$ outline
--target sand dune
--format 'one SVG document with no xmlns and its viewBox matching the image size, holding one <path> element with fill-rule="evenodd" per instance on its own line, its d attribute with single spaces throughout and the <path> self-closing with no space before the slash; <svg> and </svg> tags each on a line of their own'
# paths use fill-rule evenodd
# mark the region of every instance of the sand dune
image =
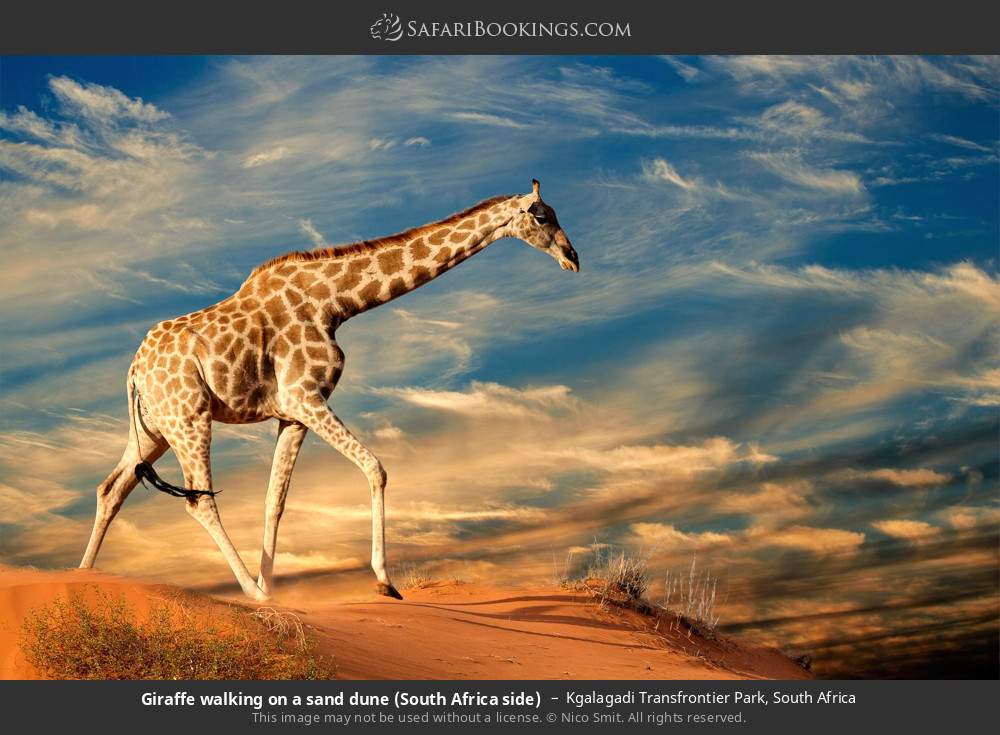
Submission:
<svg viewBox="0 0 1000 735">
<path fill-rule="evenodd" d="M 319 651 L 334 657 L 340 677 L 350 679 L 652 679 L 809 678 L 809 674 L 779 652 L 727 638 L 709 640 L 661 621 L 658 629 L 651 618 L 629 610 L 600 608 L 589 594 L 552 587 L 516 589 L 467 584 L 442 584 L 405 592 L 402 602 L 372 595 L 370 599 L 331 601 L 318 584 L 313 594 L 286 601 L 286 609 L 296 613 L 319 642 Z M 91 596 L 98 589 L 123 597 L 141 614 L 173 587 L 91 571 L 46 571 L 0 568 L 0 678 L 33 678 L 34 674 L 18 648 L 18 633 L 24 616 L 32 609 L 75 590 Z M 224 604 L 203 597 L 203 608 Z M 282 607 L 280 595 L 274 606 Z"/>
<path fill-rule="evenodd" d="M 89 570 L 45 571 L 4 567 L 0 566 L 0 679 L 30 679 L 37 678 L 18 648 L 20 629 L 25 616 L 32 610 L 74 592 L 93 599 L 98 590 L 123 599 L 140 615 L 145 615 L 164 593 L 172 589 L 168 586 L 134 580 Z"/>
</svg>

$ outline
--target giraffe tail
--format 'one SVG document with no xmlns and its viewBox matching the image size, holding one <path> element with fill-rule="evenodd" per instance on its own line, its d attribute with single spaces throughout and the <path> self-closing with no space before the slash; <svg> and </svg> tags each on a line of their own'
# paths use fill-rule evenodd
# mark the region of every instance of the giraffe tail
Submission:
<svg viewBox="0 0 1000 735">
<path fill-rule="evenodd" d="M 134 472 L 139 481 L 148 489 L 147 481 L 155 489 L 175 497 L 182 497 L 190 499 L 202 496 L 214 496 L 218 491 L 192 489 L 176 486 L 162 479 L 155 470 L 152 464 L 146 461 L 142 461 L 134 467 Z M 139 392 L 135 384 L 134 376 L 130 373 L 130 398 L 129 402 L 130 406 L 129 414 L 131 428 L 135 433 L 137 452 L 139 447 L 138 436 L 138 420 L 141 420 L 141 409 Z"/>
<path fill-rule="evenodd" d="M 218 491 L 191 489 L 179 487 L 167 482 L 160 477 L 150 463 L 146 462 L 141 462 L 135 466 L 135 474 L 145 487 L 147 480 L 155 489 L 175 497 L 196 498 L 200 496 L 212 496 L 216 495 Z"/>
</svg>

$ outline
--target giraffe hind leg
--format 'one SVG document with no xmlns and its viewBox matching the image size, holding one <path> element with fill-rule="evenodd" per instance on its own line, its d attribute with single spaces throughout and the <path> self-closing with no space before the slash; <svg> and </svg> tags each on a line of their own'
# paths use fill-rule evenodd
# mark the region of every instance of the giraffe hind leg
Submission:
<svg viewBox="0 0 1000 735">
<path fill-rule="evenodd" d="M 108 528 L 128 496 L 138 483 L 139 479 L 134 472 L 136 464 L 142 462 L 150 465 L 162 456 L 168 446 L 162 437 L 145 432 L 137 437 L 130 436 L 124 453 L 115 468 L 97 489 L 97 505 L 94 526 L 85 552 L 80 563 L 80 568 L 91 568 L 94 564 Z M 136 446 L 137 441 L 141 444 Z"/>
<path fill-rule="evenodd" d="M 208 492 L 185 497 L 186 511 L 203 526 L 216 543 L 245 594 L 255 601 L 264 602 L 269 598 L 259 587 L 248 571 L 246 566 L 223 527 L 213 492 Z M 210 460 L 211 414 L 204 414 L 187 421 L 182 435 L 167 437 L 182 467 L 187 486 L 212 491 L 212 482 Z"/>
</svg>

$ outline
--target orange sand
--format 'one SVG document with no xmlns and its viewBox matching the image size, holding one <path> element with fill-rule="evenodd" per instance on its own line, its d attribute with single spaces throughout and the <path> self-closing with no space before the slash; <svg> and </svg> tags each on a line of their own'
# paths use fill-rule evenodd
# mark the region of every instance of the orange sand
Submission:
<svg viewBox="0 0 1000 735">
<path fill-rule="evenodd" d="M 323 593 L 323 582 L 316 583 L 307 595 L 295 594 L 294 606 L 284 608 L 298 614 L 318 641 L 320 651 L 335 658 L 339 677 L 350 679 L 650 679 L 809 678 L 809 674 L 779 652 L 727 638 L 710 640 L 675 629 L 664 619 L 656 630 L 654 620 L 629 610 L 601 609 L 589 594 L 555 588 L 501 589 L 474 584 L 445 584 L 404 592 L 405 600 L 397 601 L 374 596 L 362 601 L 338 601 Z M 122 596 L 142 615 L 171 587 L 90 571 L 41 571 L 0 567 L 0 679 L 35 678 L 17 645 L 21 623 L 30 610 L 75 590 L 93 596 L 95 587 L 116 596 Z M 199 614 L 209 615 L 213 604 L 206 598 Z M 281 608 L 280 590 L 273 606 Z"/>
</svg>

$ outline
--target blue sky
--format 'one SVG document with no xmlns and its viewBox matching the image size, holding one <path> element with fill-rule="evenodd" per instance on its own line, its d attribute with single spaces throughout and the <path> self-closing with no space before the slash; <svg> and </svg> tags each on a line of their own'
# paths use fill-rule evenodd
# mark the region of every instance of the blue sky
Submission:
<svg viewBox="0 0 1000 735">
<path fill-rule="evenodd" d="M 570 276 L 527 247 L 505 240 L 425 288 L 346 324 L 338 334 L 348 365 L 330 404 L 381 456 L 389 472 L 389 557 L 486 578 L 538 580 L 563 564 L 583 565 L 596 542 L 642 550 L 656 570 L 702 563 L 728 585 L 723 623 L 785 645 L 814 649 L 831 671 L 899 672 L 900 661 L 951 672 L 947 650 L 994 669 L 996 605 L 998 318 L 998 74 L 995 57 L 508 57 L 2 58 L 0 67 L 0 244 L 6 256 L 3 280 L 0 562 L 49 566 L 74 565 L 90 531 L 94 487 L 114 465 L 125 439 L 123 378 L 134 349 L 152 323 L 211 304 L 235 290 L 255 264 L 285 251 L 379 236 L 438 219 L 495 194 L 526 191 L 535 176 L 580 254 L 582 273 Z M 300 463 L 279 540 L 278 574 L 354 573 L 364 566 L 367 526 L 363 477 L 312 439 Z M 138 489 L 112 528 L 99 563 L 103 568 L 197 585 L 225 582 L 229 571 L 207 537 L 167 498 Z M 248 563 L 254 566 L 273 427 L 218 427 L 213 449 L 223 520 Z"/>
</svg>

